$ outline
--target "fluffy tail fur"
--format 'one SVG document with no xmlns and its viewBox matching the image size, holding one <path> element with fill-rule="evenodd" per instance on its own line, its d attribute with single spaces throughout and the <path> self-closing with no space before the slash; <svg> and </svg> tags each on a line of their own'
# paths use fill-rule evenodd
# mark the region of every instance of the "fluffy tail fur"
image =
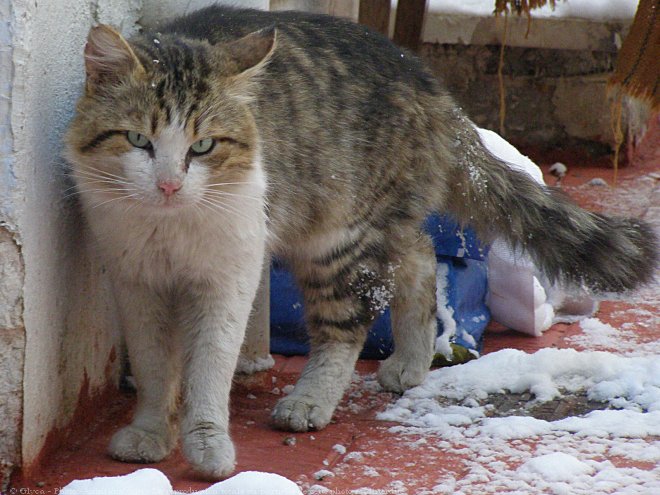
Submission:
<svg viewBox="0 0 660 495">
<path fill-rule="evenodd" d="M 598 293 L 628 291 L 651 281 L 658 262 L 658 239 L 650 226 L 636 219 L 611 218 L 584 210 L 572 202 L 560 191 L 540 186 L 524 173 L 514 170 L 491 155 L 483 146 L 476 132 L 469 126 L 461 125 L 457 133 L 459 138 L 454 147 L 455 164 L 452 191 L 445 206 L 463 223 L 473 226 L 481 238 L 488 239 L 503 237 L 513 246 L 519 246 L 526 250 L 549 279 Z"/>
</svg>

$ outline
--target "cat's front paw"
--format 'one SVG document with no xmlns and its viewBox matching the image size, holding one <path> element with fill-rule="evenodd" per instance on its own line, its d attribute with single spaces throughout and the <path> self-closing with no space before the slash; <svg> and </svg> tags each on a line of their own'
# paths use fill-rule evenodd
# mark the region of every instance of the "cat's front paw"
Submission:
<svg viewBox="0 0 660 495">
<path fill-rule="evenodd" d="M 379 383 L 385 390 L 398 393 L 402 393 L 406 390 L 422 383 L 426 376 L 429 370 L 430 362 L 427 364 L 420 360 L 403 359 L 394 354 L 387 359 L 381 362 L 377 375 Z"/>
<path fill-rule="evenodd" d="M 227 477 L 235 470 L 235 451 L 234 446 L 228 434 L 222 432 L 215 428 L 206 427 L 194 429 L 184 435 L 182 447 L 185 456 L 196 471 L 207 478 L 215 480 Z"/>
<path fill-rule="evenodd" d="M 296 395 L 295 393 L 283 398 L 278 402 L 273 411 L 271 417 L 275 427 L 288 431 L 303 432 L 313 429 L 317 430 L 325 427 L 330 422 L 334 409 L 333 407 L 320 404 L 312 397 Z"/>
<path fill-rule="evenodd" d="M 126 462 L 148 463 L 159 462 L 167 456 L 173 447 L 173 442 L 172 433 L 168 431 L 154 432 L 145 430 L 136 426 L 129 425 L 116 432 L 111 440 L 108 450 L 111 457 L 118 460 Z"/>
</svg>

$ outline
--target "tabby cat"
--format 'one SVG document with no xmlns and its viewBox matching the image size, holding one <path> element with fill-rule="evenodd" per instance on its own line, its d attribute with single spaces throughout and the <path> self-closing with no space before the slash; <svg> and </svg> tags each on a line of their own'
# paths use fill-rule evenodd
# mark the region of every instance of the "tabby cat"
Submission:
<svg viewBox="0 0 660 495">
<path fill-rule="evenodd" d="M 369 327 L 384 302 L 373 295 L 389 295 L 395 344 L 394 354 L 381 363 L 378 378 L 385 389 L 401 392 L 422 382 L 430 366 L 436 332 L 435 259 L 431 240 L 420 228 L 429 211 L 448 212 L 487 241 L 498 236 L 526 249 L 551 279 L 598 292 L 621 292 L 649 281 L 657 258 L 656 240 L 650 228 L 635 220 L 608 218 L 582 210 L 556 192 L 542 187 L 488 154 L 473 127 L 442 86 L 415 56 L 393 45 L 385 37 L 349 21 L 307 13 L 239 10 L 214 6 L 175 20 L 159 31 L 126 39 L 104 24 L 91 30 L 85 49 L 86 84 L 67 137 L 67 152 L 86 218 L 113 281 L 138 392 L 138 403 L 133 422 L 113 435 L 110 455 L 126 462 L 156 462 L 168 455 L 181 432 L 183 453 L 195 469 L 212 479 L 226 476 L 234 469 L 235 453 L 228 431 L 228 395 L 266 252 L 287 260 L 303 293 L 312 352 L 293 393 L 281 399 L 271 415 L 275 427 L 301 432 L 326 427 L 346 388 Z"/>
</svg>

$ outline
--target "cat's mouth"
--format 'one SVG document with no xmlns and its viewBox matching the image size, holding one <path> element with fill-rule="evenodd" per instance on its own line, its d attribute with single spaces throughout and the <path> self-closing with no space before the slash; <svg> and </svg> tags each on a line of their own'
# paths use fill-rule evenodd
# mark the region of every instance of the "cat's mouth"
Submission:
<svg viewBox="0 0 660 495">
<path fill-rule="evenodd" d="M 161 210 L 166 212 L 179 211 L 191 206 L 193 202 L 184 200 L 180 198 L 170 197 L 161 198 L 159 203 L 155 205 L 156 209 Z"/>
<path fill-rule="evenodd" d="M 188 198 L 178 197 L 177 196 L 171 197 L 158 196 L 152 197 L 132 198 L 141 205 L 141 207 L 149 210 L 154 213 L 168 213 L 177 212 L 193 206 L 194 201 L 192 201 Z"/>
</svg>

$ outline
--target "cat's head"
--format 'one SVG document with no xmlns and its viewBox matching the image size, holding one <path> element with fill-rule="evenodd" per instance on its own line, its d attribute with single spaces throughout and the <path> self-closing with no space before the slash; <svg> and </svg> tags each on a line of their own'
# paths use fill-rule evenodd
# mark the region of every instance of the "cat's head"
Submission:
<svg viewBox="0 0 660 495">
<path fill-rule="evenodd" d="M 251 90 L 275 49 L 275 30 L 267 29 L 253 33 L 233 42 L 216 45 L 169 35 L 158 35 L 129 42 L 109 26 L 100 25 L 90 31 L 84 53 L 86 73 L 85 89 L 66 137 L 66 155 L 72 166 L 72 174 L 80 193 L 88 205 L 134 205 L 158 211 L 171 211 L 179 207 L 213 208 L 229 197 L 229 191 L 263 191 L 264 186 L 259 161 L 259 140 L 249 106 Z"/>
</svg>

